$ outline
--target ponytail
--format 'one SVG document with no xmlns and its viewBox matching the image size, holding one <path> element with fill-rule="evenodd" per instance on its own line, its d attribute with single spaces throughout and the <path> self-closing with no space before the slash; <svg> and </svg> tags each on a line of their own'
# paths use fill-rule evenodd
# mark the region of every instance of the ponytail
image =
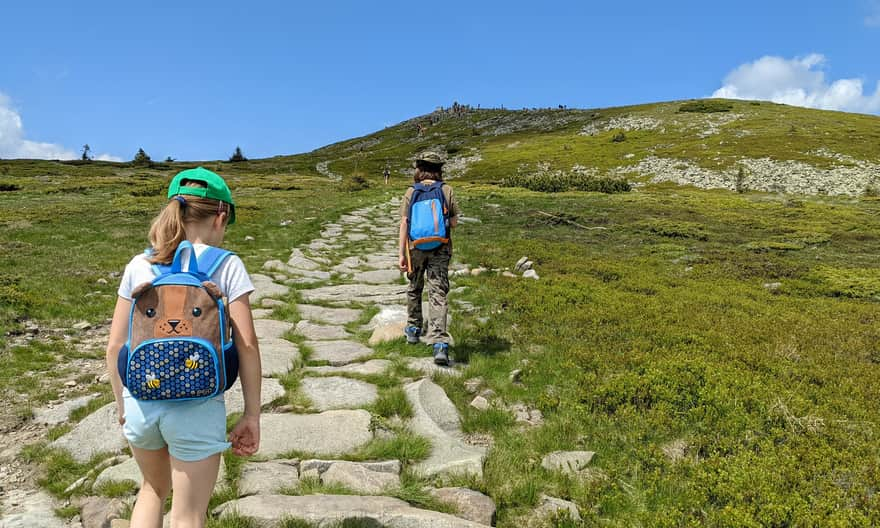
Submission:
<svg viewBox="0 0 880 528">
<path fill-rule="evenodd" d="M 147 259 L 154 264 L 159 263 L 166 264 L 171 262 L 178 246 L 186 237 L 183 220 L 185 204 L 176 199 L 172 199 L 154 220 L 149 231 L 149 239 L 153 252 Z"/>
</svg>

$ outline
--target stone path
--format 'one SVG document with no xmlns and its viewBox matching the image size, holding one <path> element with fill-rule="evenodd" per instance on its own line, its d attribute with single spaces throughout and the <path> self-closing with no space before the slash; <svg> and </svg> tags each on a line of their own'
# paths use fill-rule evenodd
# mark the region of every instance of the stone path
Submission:
<svg viewBox="0 0 880 528">
<path fill-rule="evenodd" d="M 414 417 L 400 426 L 427 438 L 433 447 L 427 459 L 408 468 L 416 475 L 427 477 L 463 474 L 482 476 L 485 448 L 466 444 L 460 429 L 458 412 L 441 387 L 430 380 L 431 375 L 460 375 L 460 366 L 446 368 L 434 366 L 426 346 L 422 358 L 376 358 L 373 347 L 386 340 L 400 339 L 405 321 L 405 282 L 396 267 L 397 201 L 352 211 L 333 223 L 325 224 L 319 238 L 293 249 L 287 261 L 268 260 L 261 270 L 250 270 L 257 290 L 253 295 L 255 325 L 261 346 L 263 374 L 261 447 L 257 458 L 244 464 L 239 481 L 240 497 L 217 507 L 216 514 L 236 511 L 257 520 L 259 526 L 273 526 L 286 515 L 322 525 L 353 519 L 370 519 L 379 526 L 457 528 L 487 526 L 495 516 L 493 500 L 473 490 L 450 488 L 432 490 L 436 497 L 458 506 L 459 516 L 416 508 L 401 500 L 388 496 L 400 487 L 401 462 L 396 460 L 356 462 L 343 461 L 374 440 L 373 417 L 368 409 L 383 393 L 370 376 L 390 376 L 396 363 L 420 374 L 420 379 L 399 380 Z M 97 454 L 118 453 L 126 446 L 116 422 L 114 403 L 91 414 L 50 445 L 68 450 L 77 461 L 86 462 Z M 348 489 L 354 495 L 277 495 L 281 490 L 295 488 L 305 479 Z M 101 471 L 96 481 L 138 480 L 139 474 L 131 458 Z M 272 319 L 272 308 L 286 305 L 282 299 L 296 286 L 302 303 L 294 306 L 300 317 L 297 323 Z M 228 413 L 243 411 L 240 383 L 226 394 Z M 358 325 L 365 317 L 365 305 L 379 309 L 368 323 Z M 26 526 L 2 518 L 0 526 Z M 35 517 L 32 522 L 51 527 L 51 522 Z M 294 395 L 284 388 L 298 386 Z M 399 433 L 383 431 L 383 438 Z"/>
</svg>

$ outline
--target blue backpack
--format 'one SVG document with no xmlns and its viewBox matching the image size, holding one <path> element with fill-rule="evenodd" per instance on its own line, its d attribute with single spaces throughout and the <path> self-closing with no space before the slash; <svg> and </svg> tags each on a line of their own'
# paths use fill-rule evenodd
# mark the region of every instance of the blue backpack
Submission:
<svg viewBox="0 0 880 528">
<path fill-rule="evenodd" d="M 191 242 L 183 241 L 177 248 L 171 265 L 153 265 L 156 278 L 136 287 L 132 293 L 133 300 L 130 315 L 128 339 L 120 352 L 117 364 L 122 381 L 134 398 L 141 400 L 190 400 L 214 397 L 229 389 L 236 380 L 238 371 L 238 355 L 232 337 L 228 312 L 220 288 L 209 278 L 232 252 L 209 246 L 198 259 Z M 187 249 L 189 254 L 187 271 L 182 271 L 183 255 Z"/>
<path fill-rule="evenodd" d="M 414 190 L 411 197 L 408 215 L 409 239 L 412 247 L 421 250 L 433 250 L 441 245 L 449 242 L 448 231 L 448 212 L 442 188 L 445 182 L 440 181 L 427 185 L 418 182 L 412 186 Z"/>
</svg>

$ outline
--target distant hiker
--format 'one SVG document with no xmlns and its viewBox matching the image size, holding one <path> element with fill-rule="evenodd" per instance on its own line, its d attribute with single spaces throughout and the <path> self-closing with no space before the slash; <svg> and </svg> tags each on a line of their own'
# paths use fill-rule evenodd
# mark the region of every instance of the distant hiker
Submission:
<svg viewBox="0 0 880 528">
<path fill-rule="evenodd" d="M 134 257 L 125 267 L 113 316 L 106 355 L 107 366 L 121 426 L 144 480 L 131 514 L 131 526 L 157 528 L 163 525 L 164 503 L 172 489 L 171 526 L 204 528 L 208 506 L 217 477 L 221 453 L 231 446 L 235 455 L 252 456 L 259 448 L 261 372 L 259 350 L 248 297 L 255 288 L 240 258 L 220 248 L 228 225 L 235 221 L 235 208 L 229 188 L 220 176 L 201 167 L 182 171 L 173 178 L 167 194 L 169 200 L 153 222 L 149 233 L 150 249 Z M 245 412 L 226 439 L 226 408 L 222 391 L 229 387 L 240 371 Z M 202 338 L 202 333 L 214 336 L 215 342 Z M 233 331 L 230 338 L 228 320 Z"/>
<path fill-rule="evenodd" d="M 389 182 L 390 176 L 390 171 L 388 166 L 387 165 L 384 167 L 383 174 L 384 183 L 386 186 Z"/>
<path fill-rule="evenodd" d="M 426 340 L 433 348 L 434 362 L 439 365 L 448 365 L 450 336 L 447 331 L 447 296 L 449 288 L 448 268 L 452 253 L 451 234 L 456 225 L 460 212 L 452 188 L 442 181 L 442 166 L 444 162 L 440 155 L 434 152 L 425 152 L 418 156 L 415 162 L 414 185 L 406 191 L 400 208 L 399 253 L 399 267 L 405 271 L 410 282 L 407 293 L 408 322 L 404 332 L 408 343 L 415 344 L 419 342 L 423 326 L 422 293 L 427 279 L 429 312 L 428 311 Z"/>
</svg>

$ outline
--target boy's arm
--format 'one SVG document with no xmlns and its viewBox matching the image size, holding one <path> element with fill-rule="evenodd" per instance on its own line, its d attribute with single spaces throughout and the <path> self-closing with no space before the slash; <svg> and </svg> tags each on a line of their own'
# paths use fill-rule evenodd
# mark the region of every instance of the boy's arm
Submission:
<svg viewBox="0 0 880 528">
<path fill-rule="evenodd" d="M 401 270 L 402 271 L 410 272 L 410 268 L 408 254 L 408 247 L 407 240 L 408 236 L 407 229 L 407 221 L 406 217 L 402 217 L 400 221 L 399 236 L 399 259 L 398 263 Z"/>
</svg>

